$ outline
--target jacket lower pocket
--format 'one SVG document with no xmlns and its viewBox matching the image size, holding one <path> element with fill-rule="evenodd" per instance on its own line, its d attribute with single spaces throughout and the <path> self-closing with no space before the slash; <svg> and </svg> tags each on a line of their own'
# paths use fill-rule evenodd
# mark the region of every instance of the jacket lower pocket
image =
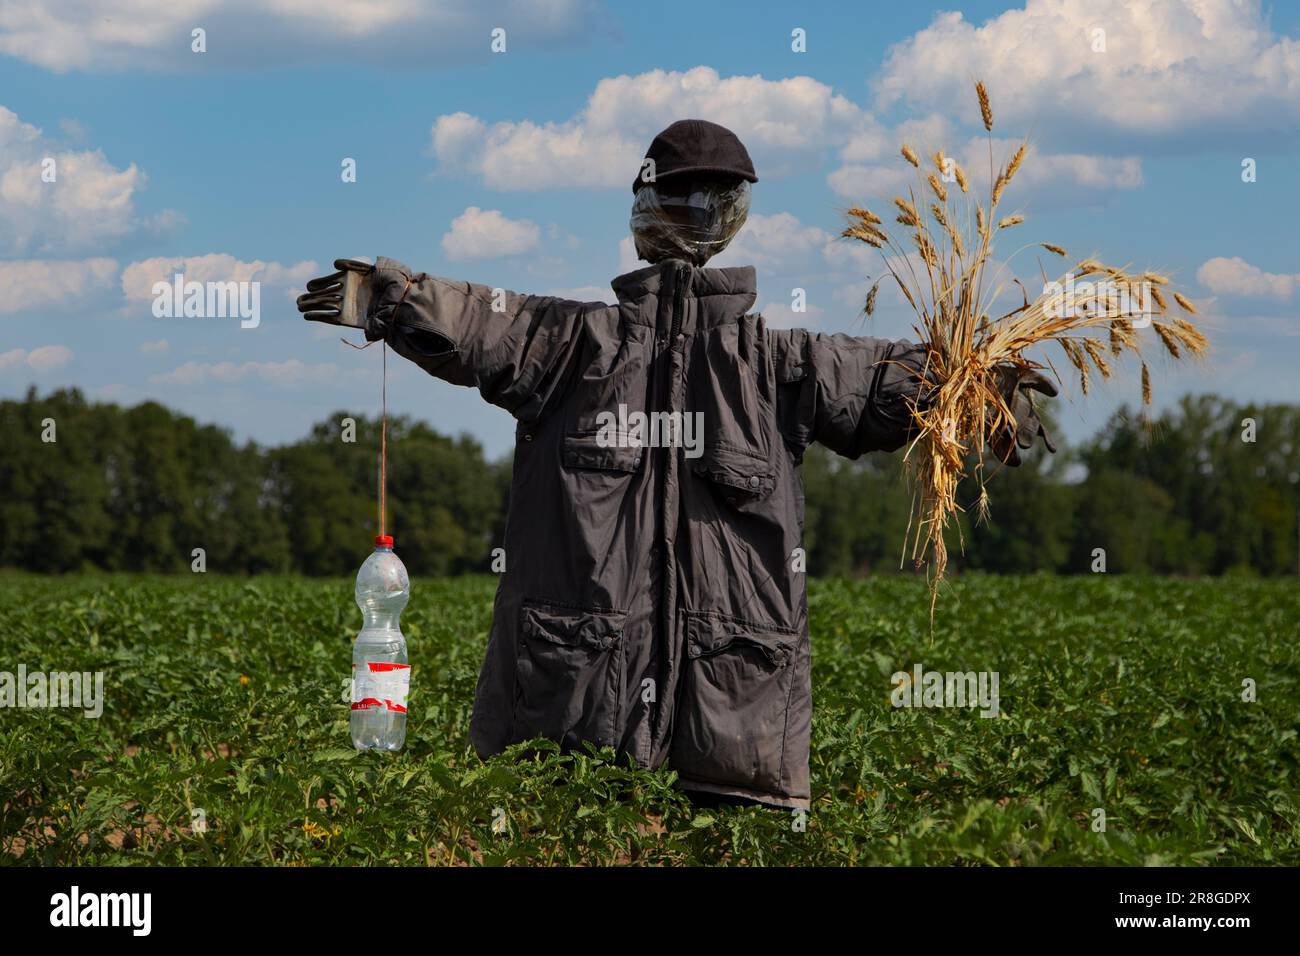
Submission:
<svg viewBox="0 0 1300 956">
<path fill-rule="evenodd" d="M 517 647 L 515 693 L 511 738 L 514 742 L 543 736 L 570 748 L 588 740 L 598 746 L 614 746 L 617 738 L 624 612 L 605 609 L 587 609 L 526 599 L 521 609 Z"/>
<path fill-rule="evenodd" d="M 689 612 L 686 624 L 687 659 L 680 702 L 675 716 L 670 753 L 671 766 L 685 776 L 708 782 L 741 786 L 767 792 L 779 792 L 782 780 L 788 715 L 798 636 L 795 630 L 750 622 L 715 613 Z"/>
<path fill-rule="evenodd" d="M 639 470 L 642 460 L 642 448 L 637 446 L 607 442 L 601 433 L 571 433 L 564 436 L 561 448 L 561 459 L 565 468 L 579 470 L 592 470 L 630 473 Z"/>
</svg>

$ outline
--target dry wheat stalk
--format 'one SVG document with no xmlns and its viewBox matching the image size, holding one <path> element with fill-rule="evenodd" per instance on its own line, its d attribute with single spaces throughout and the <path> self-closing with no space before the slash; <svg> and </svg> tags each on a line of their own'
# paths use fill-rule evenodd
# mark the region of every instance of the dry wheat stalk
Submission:
<svg viewBox="0 0 1300 956">
<path fill-rule="evenodd" d="M 989 136 L 989 194 L 986 202 L 969 192 L 965 173 L 953 164 L 961 193 L 950 194 L 938 176 L 923 169 L 917 152 L 904 143 L 901 156 L 916 169 L 917 189 L 892 199 L 903 234 L 887 231 L 880 217 L 860 205 L 848 210 L 849 225 L 842 234 L 880 248 L 888 273 L 916 313 L 915 331 L 926 351 L 927 373 L 937 388 L 927 405 L 912 405 L 917 432 L 905 456 L 918 493 L 907 541 L 915 564 L 929 564 L 931 589 L 931 621 L 949 557 L 944 535 L 962 509 L 955 497 L 959 481 L 970 473 L 978 480 L 977 516 L 983 517 L 989 508 L 983 458 L 992 438 L 1014 433 L 1015 420 L 1000 387 L 1005 369 L 1057 371 L 1053 366 L 1026 357 L 1029 348 L 1057 343 L 1087 394 L 1093 374 L 1109 379 L 1113 361 L 1129 351 L 1140 360 L 1142 405 L 1151 403 L 1151 379 L 1137 331 L 1149 325 L 1156 340 L 1173 359 L 1202 355 L 1209 345 L 1204 335 L 1186 318 L 1169 316 L 1163 293 L 1170 280 L 1158 272 L 1131 273 L 1087 257 L 1046 285 L 1042 294 L 995 318 L 988 313 L 1006 285 L 989 276 L 995 235 L 1025 222 L 1022 213 L 997 218 L 998 205 L 1026 159 L 1028 142 L 1022 142 L 995 177 Z M 991 134 L 993 118 L 987 89 L 978 81 L 975 91 L 984 128 Z M 918 214 L 915 196 L 927 190 L 934 195 L 927 219 Z M 1170 289 L 1174 301 L 1187 315 L 1196 315 L 1194 303 Z M 868 293 L 865 313 L 874 312 L 879 280 Z M 1039 242 L 1047 252 L 1068 259 L 1065 247 Z M 946 155 L 938 149 L 932 159 L 942 175 Z M 906 252 L 914 248 L 920 263 L 915 270 Z"/>
</svg>

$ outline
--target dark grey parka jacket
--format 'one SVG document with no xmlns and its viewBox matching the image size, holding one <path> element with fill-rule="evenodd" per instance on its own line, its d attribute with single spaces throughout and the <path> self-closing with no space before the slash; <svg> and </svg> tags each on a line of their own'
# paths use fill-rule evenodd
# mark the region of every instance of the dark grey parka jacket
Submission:
<svg viewBox="0 0 1300 956">
<path fill-rule="evenodd" d="M 411 272 L 399 262 L 382 258 L 366 331 L 440 379 L 472 387 L 517 418 L 516 445 L 505 543 L 506 559 L 470 725 L 471 741 L 484 758 L 532 737 L 612 747 L 648 768 L 668 763 L 685 787 L 798 809 L 809 806 L 810 650 L 801 545 L 804 500 L 797 465 L 813 440 L 849 458 L 905 442 L 920 353 L 906 342 L 769 328 L 752 309 L 756 292 L 754 268 L 702 268 L 673 259 L 613 279 L 617 305 L 523 295 Z M 625 447 L 600 440 L 601 412 L 628 412 L 700 412 L 704 441 L 691 458 L 686 447 Z"/>
</svg>

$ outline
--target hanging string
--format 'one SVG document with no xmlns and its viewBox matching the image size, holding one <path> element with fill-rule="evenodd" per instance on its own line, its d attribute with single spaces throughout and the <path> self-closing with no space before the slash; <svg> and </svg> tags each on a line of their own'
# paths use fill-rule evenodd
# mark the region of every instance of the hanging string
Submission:
<svg viewBox="0 0 1300 956">
<path fill-rule="evenodd" d="M 387 342 L 385 337 L 382 342 L 381 411 L 381 443 L 378 508 L 378 523 L 380 536 L 387 535 L 386 520 L 386 453 L 387 407 Z M 393 315 L 401 307 L 410 289 L 412 280 L 408 278 L 402 293 L 393 311 Z M 358 350 L 363 350 L 376 343 L 372 340 L 363 345 L 357 345 L 341 337 L 343 344 Z"/>
<path fill-rule="evenodd" d="M 387 344 L 385 339 L 382 344 L 381 409 L 381 440 L 378 507 L 378 529 L 380 537 L 386 534 L 386 432 L 387 420 L 386 397 L 387 373 Z M 364 350 L 375 344 L 374 340 L 363 345 L 357 345 L 341 337 L 342 343 L 356 350 Z"/>
<path fill-rule="evenodd" d="M 386 535 L 386 429 L 387 421 L 386 398 L 387 368 L 387 344 L 385 340 L 382 351 L 382 382 L 381 405 L 382 409 L 381 428 L 380 485 L 379 526 L 379 532 L 381 536 Z"/>
</svg>

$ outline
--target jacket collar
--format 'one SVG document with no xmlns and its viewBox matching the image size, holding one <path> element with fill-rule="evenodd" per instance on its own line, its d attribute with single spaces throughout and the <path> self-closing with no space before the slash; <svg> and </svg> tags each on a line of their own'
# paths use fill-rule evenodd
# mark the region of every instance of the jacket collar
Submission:
<svg viewBox="0 0 1300 956">
<path fill-rule="evenodd" d="M 683 275 L 687 284 L 687 294 L 695 298 L 727 297 L 725 302 L 711 303 L 724 310 L 743 314 L 751 308 L 756 298 L 756 274 L 753 266 L 718 268 L 698 267 L 684 260 L 670 259 L 621 275 L 611 281 L 611 286 L 621 304 L 631 304 L 650 296 L 658 297 L 662 294 L 671 294 L 675 288 L 677 275 Z"/>
</svg>

